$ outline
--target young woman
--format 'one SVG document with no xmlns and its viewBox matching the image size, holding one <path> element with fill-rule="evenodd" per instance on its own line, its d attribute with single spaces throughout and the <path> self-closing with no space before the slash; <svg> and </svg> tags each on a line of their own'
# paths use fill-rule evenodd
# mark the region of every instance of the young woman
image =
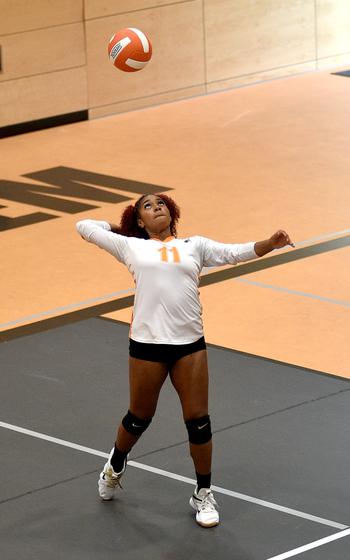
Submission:
<svg viewBox="0 0 350 560">
<path fill-rule="evenodd" d="M 129 362 L 130 394 L 129 408 L 118 429 L 114 446 L 100 476 L 98 483 L 100 497 L 104 500 L 112 499 L 126 468 L 128 454 L 150 423 L 155 413 L 160 390 L 168 374 L 180 398 L 184 419 L 188 433 L 190 450 L 196 473 L 197 484 L 189 503 L 196 511 L 196 520 L 201 526 L 212 527 L 219 523 L 217 504 L 210 488 L 211 479 L 212 438 L 210 418 L 208 412 L 208 373 L 206 344 L 204 339 L 198 288 L 199 276 L 203 266 L 215 266 L 238 263 L 262 256 L 276 248 L 293 245 L 287 233 L 281 229 L 266 240 L 241 244 L 223 244 L 198 236 L 183 239 L 177 238 L 176 226 L 180 215 L 179 209 L 172 199 L 162 194 L 143 195 L 134 206 L 128 206 L 123 213 L 120 226 L 115 226 L 103 221 L 84 220 L 77 223 L 77 230 L 85 240 L 93 243 L 111 253 L 117 260 L 126 265 L 133 276 L 136 286 L 133 318 L 130 331 Z"/>
</svg>

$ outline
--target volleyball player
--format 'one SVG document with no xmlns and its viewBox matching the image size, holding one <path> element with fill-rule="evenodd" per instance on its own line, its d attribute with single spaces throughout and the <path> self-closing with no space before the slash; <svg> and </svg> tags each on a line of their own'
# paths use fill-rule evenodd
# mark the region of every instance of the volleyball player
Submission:
<svg viewBox="0 0 350 560">
<path fill-rule="evenodd" d="M 126 468 L 128 454 L 151 422 L 155 413 L 160 390 L 168 374 L 180 398 L 184 419 L 188 433 L 190 451 L 196 474 L 197 483 L 189 503 L 196 511 L 196 522 L 205 528 L 219 524 L 218 506 L 211 489 L 212 434 L 208 405 L 208 371 L 206 345 L 204 337 L 198 288 L 201 267 L 234 264 L 263 256 L 274 249 L 293 244 L 285 231 L 279 230 L 266 240 L 241 244 L 222 244 L 200 236 L 178 239 L 176 228 L 180 215 L 179 208 L 171 198 L 163 194 L 155 195 L 143 195 L 135 204 L 127 207 L 122 215 L 120 227 L 103 221 L 83 220 L 77 223 L 77 230 L 84 239 L 111 253 L 117 260 L 126 265 L 133 276 L 136 286 L 133 317 L 130 330 L 129 359 L 130 397 L 129 409 L 118 427 L 115 444 L 99 477 L 98 485 L 100 497 L 104 500 L 112 499 Z"/>
</svg>

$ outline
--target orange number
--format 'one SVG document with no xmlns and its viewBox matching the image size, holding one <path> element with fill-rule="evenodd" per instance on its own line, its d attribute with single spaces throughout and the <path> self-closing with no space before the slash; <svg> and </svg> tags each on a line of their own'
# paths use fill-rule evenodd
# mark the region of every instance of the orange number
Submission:
<svg viewBox="0 0 350 560">
<path fill-rule="evenodd" d="M 161 260 L 164 262 L 169 262 L 168 257 L 168 251 L 167 247 L 163 246 L 163 247 L 159 249 L 159 250 L 161 254 Z M 173 256 L 173 262 L 175 263 L 179 263 L 180 261 L 180 256 L 178 251 L 176 247 L 172 247 L 174 248 L 170 248 L 169 251 L 172 252 Z"/>
<path fill-rule="evenodd" d="M 170 250 L 173 252 L 173 262 L 175 263 L 179 263 L 180 261 L 180 256 L 178 251 L 176 247 L 174 247 Z"/>
<path fill-rule="evenodd" d="M 167 248 L 164 246 L 159 250 L 161 253 L 161 260 L 165 262 L 168 262 Z"/>
</svg>

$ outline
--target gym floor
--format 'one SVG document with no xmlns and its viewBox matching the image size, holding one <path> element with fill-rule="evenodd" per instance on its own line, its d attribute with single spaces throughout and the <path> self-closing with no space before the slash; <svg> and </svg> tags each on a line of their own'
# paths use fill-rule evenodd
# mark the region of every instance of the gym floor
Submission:
<svg viewBox="0 0 350 560">
<path fill-rule="evenodd" d="M 81 559 L 193 559 L 278 560 L 345 560 L 350 542 L 349 495 L 350 482 L 349 445 L 350 375 L 349 322 L 349 180 L 348 149 L 350 138 L 349 78 L 328 73 L 312 73 L 100 119 L 8 138 L 1 141 L 0 163 L 1 289 L 1 376 L 0 551 L 2 560 Z M 146 191 L 169 193 L 181 206 L 180 237 L 199 234 L 228 243 L 264 239 L 280 228 L 286 229 L 297 247 L 277 251 L 251 263 L 204 271 L 200 287 L 210 368 L 210 408 L 214 438 L 213 484 L 221 515 L 221 525 L 210 530 L 197 526 L 188 501 L 194 486 L 194 475 L 178 399 L 170 383 L 165 383 L 154 422 L 134 449 L 116 501 L 104 504 L 97 498 L 97 478 L 113 443 L 116 427 L 128 403 L 128 333 L 134 290 L 131 275 L 111 256 L 83 242 L 75 231 L 75 222 L 86 217 L 116 222 L 124 207 Z"/>
</svg>

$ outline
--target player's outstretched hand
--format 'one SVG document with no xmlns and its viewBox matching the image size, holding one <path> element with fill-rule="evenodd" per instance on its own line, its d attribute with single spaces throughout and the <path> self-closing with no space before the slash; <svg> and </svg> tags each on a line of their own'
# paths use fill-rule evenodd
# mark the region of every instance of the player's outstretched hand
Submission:
<svg viewBox="0 0 350 560">
<path fill-rule="evenodd" d="M 287 245 L 290 245 L 291 247 L 295 247 L 294 243 L 291 240 L 288 234 L 288 233 L 283 230 L 279 230 L 273 234 L 270 238 L 271 246 L 272 244 L 273 249 L 278 249 L 283 247 Z"/>
</svg>

